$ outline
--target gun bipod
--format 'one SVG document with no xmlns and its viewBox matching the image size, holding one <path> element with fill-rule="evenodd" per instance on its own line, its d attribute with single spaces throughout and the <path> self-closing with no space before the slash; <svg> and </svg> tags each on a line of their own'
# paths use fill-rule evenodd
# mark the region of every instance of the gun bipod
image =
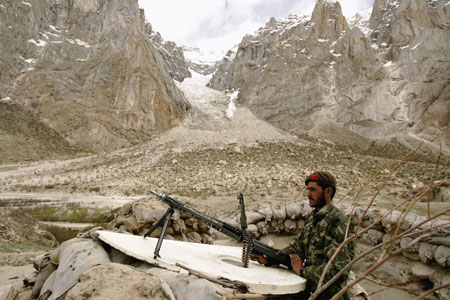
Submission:
<svg viewBox="0 0 450 300">
<path fill-rule="evenodd" d="M 163 240 L 165 236 L 168 224 L 175 210 L 171 207 L 169 207 L 165 213 L 161 218 L 161 219 L 156 222 L 144 235 L 144 238 L 151 234 L 161 223 L 163 223 L 162 230 L 156 246 L 155 249 L 154 255 L 154 259 L 158 258 L 160 257 L 159 253 L 162 243 Z"/>
</svg>

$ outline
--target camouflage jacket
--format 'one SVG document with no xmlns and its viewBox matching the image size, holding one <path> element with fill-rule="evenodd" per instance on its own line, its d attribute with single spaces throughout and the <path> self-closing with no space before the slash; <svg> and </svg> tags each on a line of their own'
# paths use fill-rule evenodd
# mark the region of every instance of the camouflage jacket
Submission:
<svg viewBox="0 0 450 300">
<path fill-rule="evenodd" d="M 327 204 L 318 211 L 316 209 L 306 220 L 302 231 L 291 245 L 284 249 L 285 252 L 298 255 L 302 258 L 304 266 L 301 271 L 301 276 L 307 280 L 307 285 L 306 290 L 313 293 L 316 289 L 322 273 L 327 263 L 341 243 L 345 240 L 345 235 L 348 219 L 341 211 L 332 204 Z M 324 282 L 327 282 L 349 262 L 354 258 L 354 251 L 353 242 L 348 242 L 337 255 L 333 261 L 325 277 Z M 350 271 L 347 271 L 317 299 L 329 299 L 345 286 Z M 339 299 L 349 299 L 348 295 L 345 295 Z"/>
</svg>

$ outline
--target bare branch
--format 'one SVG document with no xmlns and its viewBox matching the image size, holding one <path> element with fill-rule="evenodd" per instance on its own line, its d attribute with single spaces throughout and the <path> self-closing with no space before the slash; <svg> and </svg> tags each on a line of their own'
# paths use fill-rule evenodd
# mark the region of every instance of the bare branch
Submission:
<svg viewBox="0 0 450 300">
<path fill-rule="evenodd" d="M 427 276 L 420 276 L 416 278 L 414 278 L 414 279 L 402 282 L 390 284 L 388 284 L 372 279 L 369 277 L 365 277 L 364 280 L 370 281 L 378 285 L 390 288 L 393 287 L 398 287 L 412 283 L 419 282 L 427 278 Z"/>
<path fill-rule="evenodd" d="M 437 160 L 435 170 L 432 179 L 430 183 L 430 187 L 433 185 L 437 174 L 438 168 L 439 167 L 442 154 L 442 142 L 440 145 L 440 152 Z M 428 196 L 427 206 L 428 210 L 428 215 L 430 218 L 430 206 L 431 198 L 433 190 L 431 190 Z"/>
<path fill-rule="evenodd" d="M 419 149 L 422 145 L 423 141 L 416 149 L 412 150 L 399 162 L 395 165 L 393 169 L 388 175 L 381 186 L 377 191 L 369 203 L 361 218 L 361 219 L 355 230 L 355 232 L 357 232 L 365 216 L 380 192 L 385 186 L 387 182 L 396 170 L 402 165 L 408 162 L 414 155 Z"/>
<path fill-rule="evenodd" d="M 404 250 L 414 245 L 419 242 L 420 242 L 420 240 L 427 236 L 429 236 L 429 234 L 425 235 L 423 235 L 418 237 L 405 246 L 400 248 L 397 250 L 391 253 L 387 256 L 375 264 L 371 267 L 363 274 L 351 282 L 344 288 L 331 298 L 331 300 L 336 300 L 340 297 L 352 286 L 356 284 L 362 280 L 369 274 L 371 273 L 383 264 L 392 257 L 400 253 Z"/>
</svg>

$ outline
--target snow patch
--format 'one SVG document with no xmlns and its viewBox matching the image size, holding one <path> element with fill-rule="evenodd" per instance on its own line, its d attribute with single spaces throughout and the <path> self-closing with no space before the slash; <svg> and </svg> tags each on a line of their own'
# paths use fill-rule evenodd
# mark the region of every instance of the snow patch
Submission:
<svg viewBox="0 0 450 300">
<path fill-rule="evenodd" d="M 200 50 L 197 48 L 191 48 L 185 47 L 184 50 L 184 55 L 185 59 L 191 62 L 196 64 L 213 66 L 215 63 L 223 57 L 223 52 L 219 53 L 212 51 L 205 52 Z"/>
<path fill-rule="evenodd" d="M 26 63 L 33 64 L 37 61 L 34 59 L 26 59 L 24 60 Z"/>
<path fill-rule="evenodd" d="M 388 62 L 384 64 L 384 67 L 389 67 L 393 65 L 393 62 L 392 61 L 388 61 Z"/>
<path fill-rule="evenodd" d="M 21 2 L 21 3 L 30 7 L 31 7 L 33 6 L 29 3 L 25 2 Z"/>
<path fill-rule="evenodd" d="M 370 19 L 372 11 L 372 8 L 370 8 L 364 11 L 358 12 L 353 16 L 348 19 L 348 24 L 349 22 L 350 27 L 357 27 L 366 37 L 369 36 L 372 31 L 369 27 Z"/>
<path fill-rule="evenodd" d="M 67 39 L 68 42 L 72 44 L 76 44 L 82 46 L 86 48 L 90 48 L 91 46 L 87 43 L 78 39 L 73 40 L 71 39 Z"/>
<path fill-rule="evenodd" d="M 175 81 L 176 85 L 182 90 L 189 102 L 203 113 L 210 116 L 210 117 L 219 119 L 225 117 L 226 104 L 228 104 L 229 100 L 225 93 L 211 89 L 207 85 L 213 74 L 205 75 L 207 76 L 198 73 L 190 69 L 192 76 L 191 78 L 187 78 L 182 82 Z"/>
<path fill-rule="evenodd" d="M 37 41 L 33 39 L 29 39 L 31 40 L 28 40 L 28 42 L 32 43 L 37 46 L 40 47 L 45 47 L 47 43 L 46 41 L 40 40 Z"/>
<path fill-rule="evenodd" d="M 48 26 L 54 31 L 59 33 L 61 31 L 59 30 L 55 27 L 56 26 L 51 25 Z"/>
<path fill-rule="evenodd" d="M 61 37 L 57 34 L 50 32 L 46 31 L 45 33 L 46 35 L 50 35 L 57 38 L 59 38 Z"/>
<path fill-rule="evenodd" d="M 239 94 L 239 89 L 227 95 L 229 98 L 230 103 L 229 101 L 228 107 L 226 112 L 226 116 L 230 119 L 233 117 L 235 110 L 236 112 L 236 107 L 234 102 L 237 98 Z"/>
<path fill-rule="evenodd" d="M 43 36 L 44 38 L 48 40 L 49 39 L 47 35 L 44 33 L 39 32 L 39 34 Z"/>
<path fill-rule="evenodd" d="M 0 99 L 0 101 L 5 101 L 3 102 L 11 101 L 11 98 L 10 97 L 7 97 Z"/>
<path fill-rule="evenodd" d="M 416 48 L 422 44 L 420 43 L 419 43 L 412 48 L 410 49 L 413 50 L 418 49 Z"/>
</svg>

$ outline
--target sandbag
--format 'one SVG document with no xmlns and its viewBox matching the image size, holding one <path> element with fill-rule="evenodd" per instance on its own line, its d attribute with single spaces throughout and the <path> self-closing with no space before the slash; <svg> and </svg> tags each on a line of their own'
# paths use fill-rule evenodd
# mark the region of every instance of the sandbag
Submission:
<svg viewBox="0 0 450 300">
<path fill-rule="evenodd" d="M 42 295 L 48 290 L 52 292 L 49 300 L 53 300 L 56 299 L 65 293 L 77 283 L 81 274 L 95 265 L 109 263 L 110 261 L 107 253 L 99 243 L 90 239 L 78 239 L 80 240 L 61 249 L 59 257 L 59 265 L 56 271 L 51 274 L 45 282 L 39 294 Z"/>
<path fill-rule="evenodd" d="M 290 202 L 286 204 L 286 215 L 288 219 L 294 220 L 298 219 L 301 215 L 302 210 L 302 206 L 300 203 L 296 202 Z"/>
<path fill-rule="evenodd" d="M 434 257 L 437 263 L 443 267 L 443 268 L 450 267 L 450 248 L 445 246 L 438 246 L 434 254 Z"/>
<path fill-rule="evenodd" d="M 277 204 L 272 206 L 272 219 L 278 222 L 279 223 L 283 223 L 286 218 L 286 209 L 284 204 Z"/>
<path fill-rule="evenodd" d="M 421 242 L 419 245 L 419 256 L 421 261 L 426 264 L 430 264 L 434 259 L 434 254 L 438 246 L 430 244 L 425 242 Z"/>
</svg>

